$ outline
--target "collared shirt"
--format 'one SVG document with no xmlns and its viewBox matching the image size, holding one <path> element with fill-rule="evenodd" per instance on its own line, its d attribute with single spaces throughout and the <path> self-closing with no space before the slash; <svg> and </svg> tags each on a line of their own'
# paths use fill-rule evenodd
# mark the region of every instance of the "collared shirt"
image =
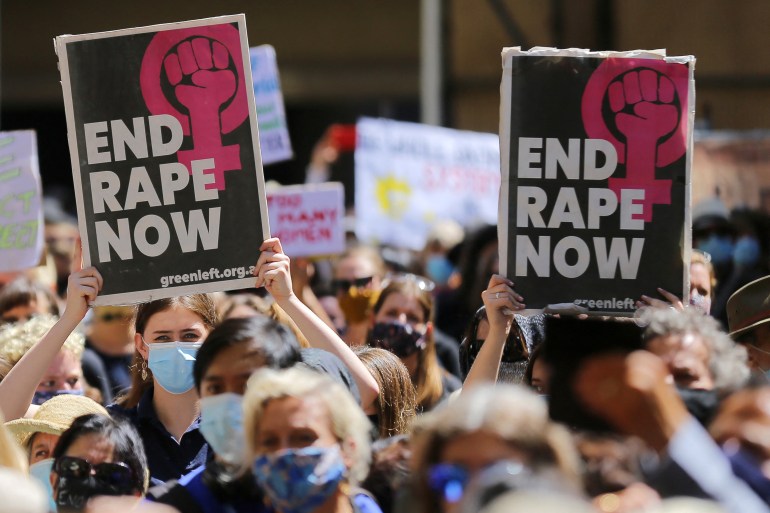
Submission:
<svg viewBox="0 0 770 513">
<path fill-rule="evenodd" d="M 135 426 L 143 441 L 151 478 L 151 485 L 157 485 L 173 479 L 177 479 L 206 463 L 208 455 L 208 445 L 199 430 L 200 416 L 189 426 L 179 442 L 169 433 L 158 417 L 153 404 L 153 389 L 149 388 L 142 396 L 137 406 L 127 409 L 115 404 L 111 405 L 107 408 L 111 414 L 125 417 Z"/>
</svg>

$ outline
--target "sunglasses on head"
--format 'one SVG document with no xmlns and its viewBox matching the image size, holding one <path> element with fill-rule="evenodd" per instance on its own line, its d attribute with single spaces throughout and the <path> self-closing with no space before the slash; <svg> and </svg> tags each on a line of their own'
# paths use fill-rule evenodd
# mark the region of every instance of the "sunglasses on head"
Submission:
<svg viewBox="0 0 770 513">
<path fill-rule="evenodd" d="M 436 286 L 434 282 L 429 279 L 422 276 L 410 273 L 390 273 L 385 276 L 382 285 L 382 290 L 392 283 L 414 283 L 422 292 L 432 292 Z"/>
<path fill-rule="evenodd" d="M 124 490 L 127 494 L 133 489 L 134 481 L 133 471 L 125 464 L 121 462 L 92 464 L 81 458 L 66 456 L 62 456 L 56 461 L 55 470 L 60 478 L 77 479 L 86 479 L 93 475 L 95 479 L 118 490 Z"/>
<path fill-rule="evenodd" d="M 362 288 L 366 287 L 372 282 L 373 276 L 368 276 L 370 277 L 359 278 L 351 280 L 336 279 L 332 282 L 334 289 L 343 292 L 347 292 L 351 287 Z"/>
</svg>

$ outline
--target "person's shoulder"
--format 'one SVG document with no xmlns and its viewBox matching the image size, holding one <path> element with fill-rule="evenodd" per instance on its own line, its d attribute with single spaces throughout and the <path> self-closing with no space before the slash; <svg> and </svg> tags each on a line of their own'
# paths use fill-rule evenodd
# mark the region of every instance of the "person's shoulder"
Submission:
<svg viewBox="0 0 770 513">
<path fill-rule="evenodd" d="M 442 372 L 442 383 L 444 391 L 444 396 L 447 396 L 458 389 L 462 388 L 462 381 L 455 376 L 447 372 Z"/>
<path fill-rule="evenodd" d="M 350 496 L 354 509 L 354 513 L 382 513 L 382 510 L 377 502 L 370 493 L 363 489 L 359 488 L 354 488 Z"/>
<path fill-rule="evenodd" d="M 136 419 L 138 415 L 138 407 L 136 406 L 129 408 L 125 407 L 119 403 L 112 403 L 105 407 L 111 416 L 116 417 L 127 419 L 132 421 Z"/>
</svg>

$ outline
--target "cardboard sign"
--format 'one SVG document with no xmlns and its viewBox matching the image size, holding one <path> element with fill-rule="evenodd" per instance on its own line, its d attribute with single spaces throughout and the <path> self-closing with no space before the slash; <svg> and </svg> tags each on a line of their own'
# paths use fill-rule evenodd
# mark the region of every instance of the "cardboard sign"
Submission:
<svg viewBox="0 0 770 513">
<path fill-rule="evenodd" d="M 658 286 L 687 299 L 689 254 L 690 242 L 689 193 L 694 104 L 693 57 L 668 58 L 650 53 L 607 54 L 575 50 L 534 49 L 526 53 L 514 48 L 504 50 L 500 133 L 502 161 L 500 271 L 513 280 L 529 308 L 540 308 L 553 303 L 576 303 L 592 311 L 614 314 L 632 313 L 641 294 L 655 296 Z"/>
<path fill-rule="evenodd" d="M 321 256 L 341 253 L 345 250 L 344 215 L 344 189 L 342 183 L 327 183 L 316 185 L 303 185 L 283 187 L 274 191 L 270 191 L 267 196 L 270 223 L 274 237 L 279 237 L 285 253 L 291 257 Z"/>
<path fill-rule="evenodd" d="M 355 153 L 355 184 L 356 234 L 359 239 L 368 242 L 378 242 L 415 250 L 422 250 L 432 226 L 437 220 L 452 219 L 465 226 L 483 223 L 496 224 L 500 181 L 498 136 L 490 134 L 462 131 L 411 123 L 363 118 L 357 123 L 357 143 Z"/>
<path fill-rule="evenodd" d="M 35 131 L 13 131 L 0 133 L 0 272 L 24 270 L 38 265 L 43 249 L 43 224 L 41 182 L 39 172 Z"/>
<path fill-rule="evenodd" d="M 61 71 L 79 221 L 85 264 L 97 266 L 105 282 L 96 304 L 129 303 L 198 292 L 210 292 L 254 286 L 251 271 L 259 255 L 258 249 L 269 232 L 245 22 L 242 15 L 84 35 L 57 37 L 55 42 Z"/>
<path fill-rule="evenodd" d="M 280 83 L 275 51 L 271 45 L 262 45 L 249 50 L 255 100 L 257 110 L 262 161 L 264 165 L 291 159 L 293 156 L 291 143 L 288 132 L 283 98 Z"/>
</svg>

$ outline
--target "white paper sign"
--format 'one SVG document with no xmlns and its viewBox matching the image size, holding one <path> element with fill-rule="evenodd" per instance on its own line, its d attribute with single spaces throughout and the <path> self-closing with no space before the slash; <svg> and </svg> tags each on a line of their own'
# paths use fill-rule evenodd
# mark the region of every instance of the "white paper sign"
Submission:
<svg viewBox="0 0 770 513">
<path fill-rule="evenodd" d="M 43 248 L 43 221 L 41 197 L 41 189 L 35 131 L 0 132 L 0 271 L 17 271 L 37 266 L 40 260 Z"/>
<path fill-rule="evenodd" d="M 291 159 L 293 155 L 287 127 L 283 98 L 280 83 L 275 51 L 271 45 L 262 45 L 249 50 L 259 130 L 259 136 L 263 165 Z"/>
<path fill-rule="evenodd" d="M 362 241 L 384 243 L 416 250 L 422 250 L 432 225 L 439 220 L 453 219 L 465 227 L 481 223 L 496 224 L 500 181 L 499 148 L 498 138 L 495 134 L 478 133 L 382 119 L 361 118 L 357 125 L 357 142 L 355 154 L 355 181 L 356 235 Z"/>
<path fill-rule="evenodd" d="M 341 183 L 325 183 L 327 184 L 289 186 L 268 192 L 267 196 L 269 220 L 273 236 L 280 238 L 284 252 L 291 257 L 315 256 L 337 254 L 345 250 L 345 241 L 343 221 L 344 215 L 344 189 Z"/>
</svg>

